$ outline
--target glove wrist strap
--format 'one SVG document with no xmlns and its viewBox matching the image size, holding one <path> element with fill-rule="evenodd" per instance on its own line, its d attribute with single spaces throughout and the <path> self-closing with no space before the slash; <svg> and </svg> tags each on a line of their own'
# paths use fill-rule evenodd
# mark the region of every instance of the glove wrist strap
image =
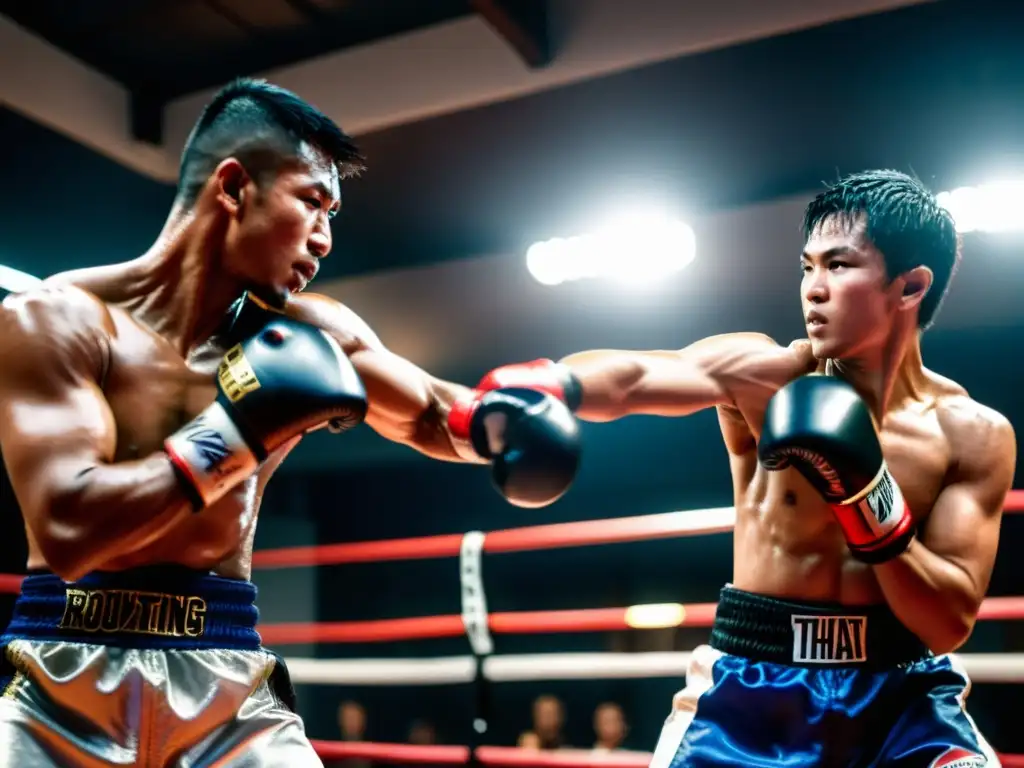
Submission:
<svg viewBox="0 0 1024 768">
<path fill-rule="evenodd" d="M 873 483 L 856 495 L 832 508 L 854 556 L 866 562 L 877 563 L 894 558 L 906 550 L 913 536 L 913 519 L 900 489 L 883 463 Z"/>
<path fill-rule="evenodd" d="M 166 439 L 164 446 L 178 475 L 194 493 L 203 508 L 215 503 L 239 483 L 254 473 L 260 464 L 221 403 L 215 401 L 197 417 Z"/>
<path fill-rule="evenodd" d="M 468 461 L 474 461 L 480 458 L 473 446 L 470 438 L 472 419 L 479 404 L 479 400 L 483 393 L 478 390 L 471 390 L 465 395 L 457 399 L 453 402 L 448 416 L 447 425 L 453 448 L 459 457 Z"/>
</svg>

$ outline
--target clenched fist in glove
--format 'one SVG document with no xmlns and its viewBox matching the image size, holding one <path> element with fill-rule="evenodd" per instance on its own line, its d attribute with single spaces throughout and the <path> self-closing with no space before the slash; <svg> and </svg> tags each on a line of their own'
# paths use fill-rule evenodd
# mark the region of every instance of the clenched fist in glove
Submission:
<svg viewBox="0 0 1024 768">
<path fill-rule="evenodd" d="M 809 375 L 794 380 L 778 391 L 768 404 L 758 448 L 759 463 L 771 472 L 791 466 L 801 473 L 829 503 L 855 557 L 867 563 L 880 563 L 900 555 L 909 546 L 914 534 L 913 521 L 900 490 L 887 468 L 875 424 L 867 405 L 850 384 L 836 377 L 820 375 Z"/>
<path fill-rule="evenodd" d="M 578 424 L 565 402 L 572 384 L 550 360 L 500 368 L 486 375 L 468 397 L 455 403 L 449 416 L 448 427 L 452 436 L 471 445 L 476 454 L 491 462 L 495 484 L 504 497 L 518 507 L 540 507 L 554 502 L 569 488 L 578 470 L 581 450 Z"/>
</svg>

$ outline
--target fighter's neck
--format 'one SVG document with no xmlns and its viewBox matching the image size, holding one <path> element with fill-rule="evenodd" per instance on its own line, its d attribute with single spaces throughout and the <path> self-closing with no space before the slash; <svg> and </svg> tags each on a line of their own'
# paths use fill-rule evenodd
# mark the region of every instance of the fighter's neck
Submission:
<svg viewBox="0 0 1024 768">
<path fill-rule="evenodd" d="M 825 360 L 824 373 L 839 376 L 851 384 L 865 400 L 878 420 L 882 419 L 887 411 L 908 399 L 921 399 L 927 382 L 920 346 L 920 335 L 916 328 L 907 333 L 895 335 L 887 345 L 872 354 L 840 359 Z"/>
<path fill-rule="evenodd" d="M 220 267 L 220 250 L 224 228 L 211 220 L 188 213 L 173 214 L 152 248 L 132 263 L 132 293 L 138 298 L 132 311 L 141 321 L 172 343 L 185 356 L 197 345 L 207 340 L 220 326 L 229 307 L 244 292 L 244 286 L 238 281 L 227 276 Z"/>
</svg>

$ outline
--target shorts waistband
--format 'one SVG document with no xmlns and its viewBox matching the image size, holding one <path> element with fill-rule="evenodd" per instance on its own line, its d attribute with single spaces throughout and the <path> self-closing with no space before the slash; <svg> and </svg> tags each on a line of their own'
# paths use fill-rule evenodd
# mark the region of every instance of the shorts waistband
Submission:
<svg viewBox="0 0 1024 768">
<path fill-rule="evenodd" d="M 159 566 L 135 569 L 121 572 L 96 572 L 68 584 L 52 573 L 34 573 L 24 578 L 10 624 L 0 640 L 0 646 L 19 639 L 77 642 L 109 646 L 171 650 L 212 649 L 258 650 L 261 640 L 256 630 L 258 611 L 255 604 L 257 591 L 251 582 L 226 578 L 184 568 Z"/>
<path fill-rule="evenodd" d="M 725 653 L 762 661 L 804 667 L 861 667 L 879 669 L 891 668 L 917 661 L 932 655 L 923 642 L 900 622 L 886 605 L 846 606 L 840 604 L 790 602 L 755 594 L 727 586 L 721 592 L 710 642 L 712 647 Z"/>
</svg>

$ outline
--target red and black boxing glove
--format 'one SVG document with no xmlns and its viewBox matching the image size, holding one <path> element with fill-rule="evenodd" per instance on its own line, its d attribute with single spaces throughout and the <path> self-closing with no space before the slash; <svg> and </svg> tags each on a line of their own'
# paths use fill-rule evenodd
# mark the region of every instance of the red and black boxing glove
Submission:
<svg viewBox="0 0 1024 768">
<path fill-rule="evenodd" d="M 874 421 L 865 402 L 847 382 L 831 376 L 809 375 L 795 380 L 778 391 L 769 402 L 758 447 L 759 462 L 768 470 L 779 470 L 791 465 L 798 470 L 829 502 L 853 556 L 864 562 L 877 564 L 899 556 L 909 547 L 914 535 L 914 523 L 901 491 L 886 466 Z"/>
<path fill-rule="evenodd" d="M 523 365 L 508 366 L 494 370 L 482 379 L 479 386 L 454 404 L 448 418 L 449 432 L 456 441 L 471 449 L 474 454 L 491 462 L 494 481 L 502 495 L 517 507 L 539 507 L 552 503 L 565 493 L 578 471 L 581 449 L 579 426 L 570 409 L 579 405 L 579 385 L 567 370 L 549 361 L 537 361 Z"/>
<path fill-rule="evenodd" d="M 504 366 L 494 369 L 482 378 L 477 386 L 477 390 L 488 391 L 503 388 L 524 388 L 547 393 L 557 398 L 567 405 L 570 410 L 574 412 L 579 408 L 582 398 L 582 388 L 579 381 L 567 366 L 548 359 L 539 359 L 529 362 Z"/>
</svg>

